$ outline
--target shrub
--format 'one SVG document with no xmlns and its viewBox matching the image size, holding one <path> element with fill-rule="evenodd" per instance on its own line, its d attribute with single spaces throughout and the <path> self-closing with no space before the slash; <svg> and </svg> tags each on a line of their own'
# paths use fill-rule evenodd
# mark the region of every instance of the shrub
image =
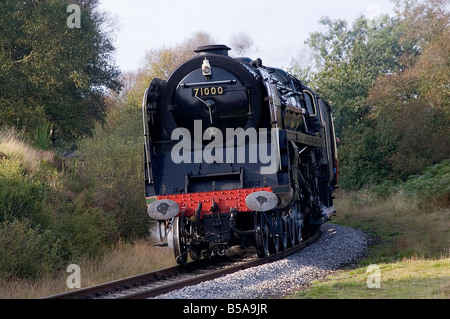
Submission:
<svg viewBox="0 0 450 319">
<path fill-rule="evenodd" d="M 450 203 L 450 160 L 444 160 L 443 162 L 427 168 L 421 175 L 412 176 L 405 182 L 403 187 L 407 195 L 415 197 L 419 200 L 419 205 L 429 205 L 441 207 L 448 207 Z"/>
<path fill-rule="evenodd" d="M 102 209 L 94 208 L 88 208 L 79 204 L 74 204 L 68 212 L 61 212 L 56 218 L 58 219 L 53 224 L 52 229 L 55 235 L 59 238 L 61 247 L 64 252 L 64 259 L 73 262 L 83 257 L 97 257 L 102 255 L 112 242 L 111 234 L 115 234 L 115 227 L 114 222 L 111 217 L 103 213 Z"/>
<path fill-rule="evenodd" d="M 7 221 L 12 221 L 16 219 L 22 220 L 27 219 L 32 219 L 42 214 L 43 208 L 43 203 L 45 191 L 45 187 L 38 181 L 32 177 L 25 174 L 24 169 L 20 166 L 18 162 L 10 159 L 0 161 L 0 222 Z"/>
<path fill-rule="evenodd" d="M 383 199 L 387 199 L 389 196 L 398 191 L 396 184 L 391 180 L 386 180 L 381 183 L 373 186 L 370 189 L 376 196 Z"/>
<path fill-rule="evenodd" d="M 10 278 L 14 277 L 19 278 L 35 279 L 48 272 L 58 269 L 62 266 L 61 249 L 59 242 L 48 230 L 44 231 L 37 227 L 32 229 L 31 224 L 28 220 L 21 221 L 16 220 L 12 221 L 6 221 L 0 224 L 0 278 Z"/>
<path fill-rule="evenodd" d="M 94 207 L 100 208 L 106 214 L 110 215 L 115 221 L 117 233 L 114 237 L 127 239 L 138 238 L 148 234 L 149 224 L 149 219 L 146 213 L 143 178 L 143 160 L 142 155 L 143 143 L 140 113 L 138 109 L 127 107 L 113 109 L 110 113 L 107 122 L 104 126 L 98 126 L 93 137 L 82 140 L 79 144 L 77 155 L 72 159 L 67 160 L 66 167 L 68 187 L 77 193 L 78 197 L 83 197 L 83 201 Z"/>
<path fill-rule="evenodd" d="M 72 201 L 68 196 L 68 190 L 63 182 L 63 175 L 58 171 L 54 162 L 48 160 L 50 153 L 37 151 L 18 138 L 13 134 L 0 134 L 0 278 L 36 278 L 47 272 L 51 272 L 73 261 L 87 256 L 92 257 L 97 257 L 102 254 L 112 241 L 112 237 L 118 232 L 113 217 L 97 207 L 90 207 L 83 199 Z"/>
</svg>

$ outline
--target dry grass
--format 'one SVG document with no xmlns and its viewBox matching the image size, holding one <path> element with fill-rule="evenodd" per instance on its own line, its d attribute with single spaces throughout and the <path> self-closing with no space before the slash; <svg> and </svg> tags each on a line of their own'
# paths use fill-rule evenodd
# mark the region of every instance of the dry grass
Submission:
<svg viewBox="0 0 450 319">
<path fill-rule="evenodd" d="M 81 286 L 85 287 L 130 276 L 170 266 L 175 263 L 172 248 L 160 248 L 152 247 L 154 240 L 142 240 L 132 243 L 120 242 L 116 244 L 101 257 L 96 259 L 70 260 L 67 265 L 76 264 L 80 266 L 81 272 Z M 7 173 L 16 174 L 11 168 L 15 168 L 19 171 L 23 170 L 31 174 L 38 174 L 47 187 L 52 187 L 61 184 L 61 179 L 54 170 L 42 172 L 46 168 L 41 165 L 47 161 L 53 162 L 54 158 L 53 152 L 40 151 L 25 143 L 14 130 L 2 130 L 0 134 L 0 163 L 9 163 Z M 0 279 L 0 299 L 21 299 L 40 298 L 70 290 L 65 283 L 69 275 L 64 267 L 59 273 L 48 275 L 35 281 L 15 279 L 14 280 Z M 53 198 L 46 198 L 47 202 Z"/>
<path fill-rule="evenodd" d="M 380 299 L 405 298 L 421 299 L 426 298 L 450 299 L 450 213 L 449 208 L 441 208 L 431 205 L 419 207 L 415 201 L 405 196 L 400 192 L 381 198 L 368 192 L 359 192 L 355 193 L 339 192 L 336 201 L 337 217 L 332 220 L 339 224 L 361 229 L 368 232 L 377 238 L 376 245 L 370 247 L 367 257 L 349 269 L 339 271 L 322 282 L 316 282 L 310 290 L 299 292 L 290 296 L 290 298 L 331 298 L 335 299 L 348 298 Z M 368 278 L 367 267 L 370 263 L 380 266 L 381 276 L 381 289 L 368 289 L 366 282 Z"/>
<path fill-rule="evenodd" d="M 171 266 L 175 264 L 172 249 L 167 247 L 152 247 L 154 242 L 142 240 L 134 243 L 120 243 L 108 252 L 105 255 L 101 260 L 93 260 L 73 261 L 74 264 L 79 264 L 81 271 L 81 286 L 85 287 L 119 279 L 146 272 Z M 56 276 L 43 278 L 35 282 L 13 280 L 15 281 L 5 281 L 0 283 L 0 299 L 35 299 L 71 290 L 66 285 L 66 280 L 70 274 L 62 270 L 60 274 Z"/>
<path fill-rule="evenodd" d="M 10 129 L 11 130 L 0 131 L 0 152 L 4 154 L 3 156 L 17 160 L 21 163 L 27 172 L 34 172 L 38 169 L 40 165 L 43 160 L 53 161 L 55 155 L 51 152 L 38 150 L 32 147 L 16 136 L 18 135 L 14 130 Z"/>
<path fill-rule="evenodd" d="M 341 193 L 336 201 L 336 207 L 338 214 L 334 221 L 338 223 L 365 230 L 379 237 L 384 243 L 379 254 L 383 256 L 400 257 L 399 258 L 417 256 L 428 258 L 435 258 L 441 255 L 448 255 L 450 246 L 450 208 L 422 208 L 401 193 L 392 194 L 389 198 L 381 199 L 368 193 L 360 192 L 356 194 Z"/>
</svg>

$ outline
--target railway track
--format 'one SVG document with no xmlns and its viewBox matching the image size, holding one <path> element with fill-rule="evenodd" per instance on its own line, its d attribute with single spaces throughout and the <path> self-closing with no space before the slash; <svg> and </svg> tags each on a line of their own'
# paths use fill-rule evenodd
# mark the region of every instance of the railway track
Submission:
<svg viewBox="0 0 450 319">
<path fill-rule="evenodd" d="M 319 232 L 307 240 L 295 246 L 263 258 L 257 258 L 256 253 L 249 256 L 238 258 L 234 258 L 205 259 L 182 266 L 178 265 L 122 279 L 58 294 L 46 297 L 42 299 L 139 299 L 150 298 L 205 281 L 212 280 L 221 276 L 281 259 L 305 248 L 313 243 L 319 238 L 321 233 Z"/>
</svg>

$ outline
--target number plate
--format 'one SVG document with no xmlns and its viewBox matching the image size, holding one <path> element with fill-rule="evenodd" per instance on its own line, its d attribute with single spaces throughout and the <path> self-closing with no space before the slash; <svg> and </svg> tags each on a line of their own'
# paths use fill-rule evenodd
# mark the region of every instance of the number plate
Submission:
<svg viewBox="0 0 450 319">
<path fill-rule="evenodd" d="M 210 96 L 223 95 L 226 93 L 225 90 L 225 88 L 221 86 L 213 86 L 211 87 L 205 87 L 193 88 L 192 91 L 192 95 L 195 97 L 201 97 Z"/>
</svg>

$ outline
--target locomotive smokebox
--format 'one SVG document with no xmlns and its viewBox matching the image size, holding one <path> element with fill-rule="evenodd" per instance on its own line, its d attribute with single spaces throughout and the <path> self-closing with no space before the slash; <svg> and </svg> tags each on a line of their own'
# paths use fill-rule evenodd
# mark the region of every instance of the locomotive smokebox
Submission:
<svg viewBox="0 0 450 319">
<path fill-rule="evenodd" d="M 227 46 L 222 44 L 218 44 L 214 45 L 208 45 L 200 46 L 195 50 L 194 51 L 195 53 L 206 54 L 215 54 L 219 55 L 228 56 L 228 51 L 232 49 Z"/>
</svg>

